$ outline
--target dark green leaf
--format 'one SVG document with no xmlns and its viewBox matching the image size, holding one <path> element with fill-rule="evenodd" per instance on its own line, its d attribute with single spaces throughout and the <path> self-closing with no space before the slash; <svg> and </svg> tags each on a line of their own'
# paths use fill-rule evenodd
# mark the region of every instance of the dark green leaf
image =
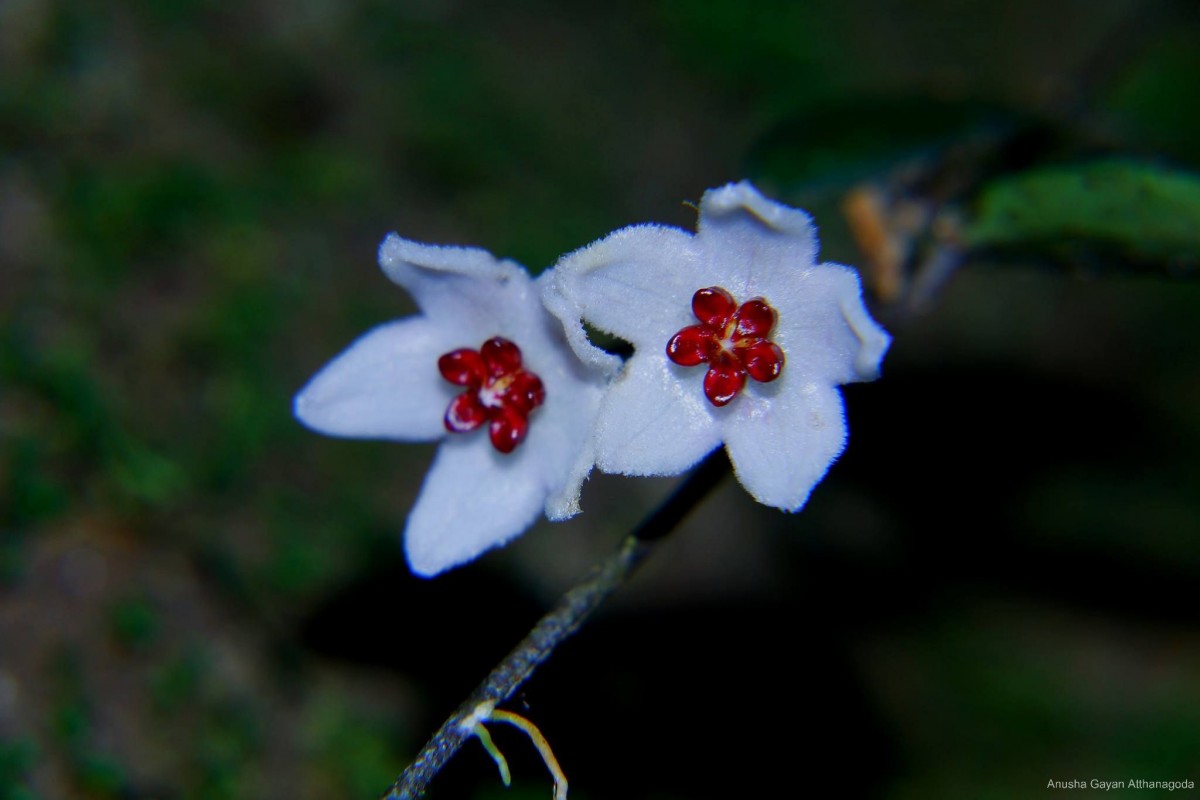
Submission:
<svg viewBox="0 0 1200 800">
<path fill-rule="evenodd" d="M 1200 263 L 1200 175 L 1155 165 L 1120 161 L 1104 161 L 1072 166 L 1036 169 L 994 182 L 985 190 L 979 202 L 978 215 L 965 232 L 970 247 L 1040 251 L 1052 256 L 1070 258 L 1083 252 L 1101 257 L 1104 261 L 1119 260 L 1130 265 L 1167 267 L 1181 272 Z"/>
</svg>

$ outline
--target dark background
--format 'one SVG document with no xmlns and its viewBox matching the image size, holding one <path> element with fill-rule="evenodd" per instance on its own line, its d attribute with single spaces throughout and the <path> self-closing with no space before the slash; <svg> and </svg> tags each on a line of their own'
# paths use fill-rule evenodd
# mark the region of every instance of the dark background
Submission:
<svg viewBox="0 0 1200 800">
<path fill-rule="evenodd" d="M 729 478 L 590 626 L 563 648 L 510 705 L 542 726 L 572 782 L 572 798 L 847 797 L 894 798 L 1039 798 L 1050 780 L 1200 780 L 1200 343 L 1200 233 L 1200 17 L 1190 3 L 1120 1 L 708 3 L 661 0 L 571 6 L 547 2 L 86 2 L 7 0 L 0 16 L 0 798 L 369 798 L 382 792 L 440 722 L 549 605 L 661 499 L 673 482 L 593 476 L 575 521 L 538 525 L 513 545 L 430 582 L 408 575 L 397 538 L 434 448 L 319 438 L 291 419 L 291 394 L 360 332 L 413 310 L 373 263 L 384 234 L 483 247 L 536 269 L 618 227 L 648 220 L 690 228 L 703 190 L 740 178 L 815 213 L 825 257 L 861 266 L 877 315 L 896 336 L 880 382 L 846 388 L 850 447 L 797 517 L 759 506 Z M 526 740 L 497 729 L 515 778 L 507 793 L 475 742 L 434 783 L 431 797 L 546 798 L 551 786 Z M 876 222 L 892 233 L 882 251 L 865 233 Z"/>
</svg>

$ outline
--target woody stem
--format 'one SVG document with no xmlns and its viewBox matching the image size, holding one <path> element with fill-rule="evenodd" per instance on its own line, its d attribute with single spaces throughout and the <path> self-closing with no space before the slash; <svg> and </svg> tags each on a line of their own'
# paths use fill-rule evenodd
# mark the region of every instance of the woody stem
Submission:
<svg viewBox="0 0 1200 800">
<path fill-rule="evenodd" d="M 625 582 L 663 539 L 700 503 L 729 470 L 729 463 L 722 448 L 701 462 L 667 500 L 646 518 L 623 541 L 618 550 L 560 599 L 554 608 L 541 618 L 526 636 L 491 672 L 479 686 L 442 725 L 380 800 L 413 800 L 423 795 L 428 785 L 470 736 L 472 726 L 462 724 L 483 703 L 500 704 L 510 697 L 554 651 L 557 647 L 578 629 L 603 601 Z"/>
</svg>

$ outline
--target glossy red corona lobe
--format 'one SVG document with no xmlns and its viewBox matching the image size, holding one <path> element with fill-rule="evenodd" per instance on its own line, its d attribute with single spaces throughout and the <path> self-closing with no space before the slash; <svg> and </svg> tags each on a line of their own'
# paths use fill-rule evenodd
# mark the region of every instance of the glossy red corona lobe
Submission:
<svg viewBox="0 0 1200 800">
<path fill-rule="evenodd" d="M 730 293 L 719 286 L 699 289 L 692 298 L 692 312 L 700 324 L 683 328 L 668 341 L 665 352 L 673 362 L 682 366 L 694 366 L 704 363 L 710 364 L 703 382 L 704 394 L 714 406 L 721 407 L 730 403 L 745 386 L 747 376 L 759 382 L 771 382 L 781 374 L 785 361 L 783 351 L 768 338 L 777 318 L 775 310 L 762 298 L 753 298 L 739 305 Z"/>
<path fill-rule="evenodd" d="M 490 442 L 501 453 L 510 453 L 523 441 L 527 433 L 530 413 L 545 401 L 545 388 L 536 374 L 523 368 L 521 351 L 515 343 L 500 337 L 494 337 L 483 343 L 479 351 L 463 348 L 444 354 L 438 360 L 439 371 L 446 380 L 456 385 L 466 387 L 466 391 L 454 398 L 446 409 L 444 424 L 448 431 L 458 433 L 472 431 L 487 422 Z"/>
</svg>

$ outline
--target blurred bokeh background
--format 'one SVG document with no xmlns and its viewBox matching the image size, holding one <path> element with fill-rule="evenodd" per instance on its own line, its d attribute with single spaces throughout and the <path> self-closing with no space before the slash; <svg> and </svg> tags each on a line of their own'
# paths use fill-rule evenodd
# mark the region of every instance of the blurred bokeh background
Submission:
<svg viewBox="0 0 1200 800">
<path fill-rule="evenodd" d="M 897 337 L 880 382 L 846 389 L 851 444 L 799 516 L 763 509 L 728 479 L 607 609 L 529 683 L 512 705 L 542 725 L 572 781 L 572 798 L 756 797 L 1003 798 L 1043 796 L 1048 780 L 1200 780 L 1200 187 L 1200 17 L 1194 3 L 1130 0 L 712 2 L 488 3 L 433 1 L 0 0 L 0 798 L 371 798 L 385 790 L 427 736 L 550 604 L 669 491 L 672 482 L 593 477 L 579 519 L 537 526 L 512 546 L 431 582 L 408 575 L 398 540 L 433 447 L 324 439 L 291 419 L 291 394 L 359 333 L 413 309 L 375 267 L 375 248 L 389 230 L 425 242 L 479 245 L 538 269 L 617 227 L 645 220 L 690 227 L 703 190 L 739 178 L 815 213 L 825 257 L 861 266 L 875 311 Z M 481 748 L 470 743 L 432 787 L 431 798 L 546 798 L 550 782 L 525 741 L 497 730 L 516 777 L 506 793 Z"/>
</svg>

